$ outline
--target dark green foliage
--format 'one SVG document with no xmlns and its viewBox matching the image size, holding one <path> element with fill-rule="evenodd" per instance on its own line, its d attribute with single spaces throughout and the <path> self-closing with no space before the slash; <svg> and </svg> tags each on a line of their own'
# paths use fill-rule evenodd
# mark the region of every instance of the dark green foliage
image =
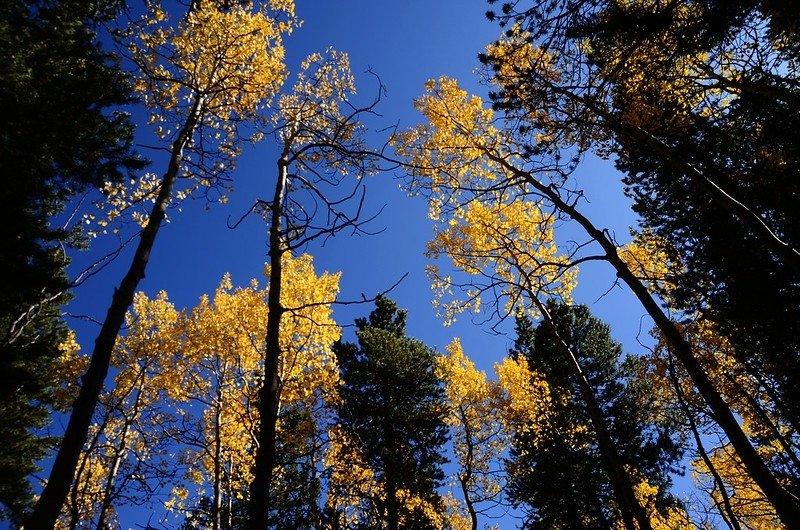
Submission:
<svg viewBox="0 0 800 530">
<path fill-rule="evenodd" d="M 96 43 L 96 26 L 114 15 L 118 6 L 115 0 L 18 1 L 5 1 L 0 9 L 0 101 L 3 109 L 0 124 L 0 164 L 4 177 L 0 192 L 0 439 L 4 441 L 0 450 L 0 501 L 5 507 L 4 513 L 17 519 L 29 505 L 31 492 L 26 478 L 35 468 L 34 461 L 42 456 L 51 441 L 35 437 L 30 431 L 45 425 L 49 416 L 43 407 L 49 400 L 50 381 L 48 372 L 66 332 L 58 309 L 67 299 L 67 280 L 63 271 L 67 261 L 62 246 L 75 238 L 68 230 L 50 227 L 51 217 L 62 211 L 65 202 L 88 186 L 121 179 L 132 169 L 142 165 L 131 152 L 132 128 L 126 115 L 109 111 L 130 101 L 130 88 L 126 77 Z"/>
<path fill-rule="evenodd" d="M 518 435 L 514 441 L 511 457 L 507 464 L 510 478 L 509 498 L 527 510 L 526 529 L 562 528 L 566 529 L 613 528 L 619 519 L 611 485 L 605 470 L 586 407 L 571 371 L 547 327 L 543 325 L 535 327 L 527 317 L 520 317 L 516 324 L 517 335 L 513 355 L 526 357 L 531 370 L 542 375 L 556 396 L 570 396 L 564 404 L 554 401 L 554 424 L 557 431 L 538 436 L 532 434 Z M 651 484 L 659 488 L 658 506 L 663 508 L 675 502 L 668 493 L 671 472 L 681 454 L 668 427 L 655 423 L 653 399 L 646 381 L 638 378 L 639 361 L 629 356 L 623 359 L 620 345 L 612 340 L 607 326 L 593 317 L 585 306 L 570 306 L 551 303 L 549 308 L 558 332 L 574 352 L 593 390 L 623 463 L 634 469 Z M 584 427 L 570 444 L 569 439 L 578 427 Z"/>
<path fill-rule="evenodd" d="M 513 5 L 512 13 L 494 13 L 501 23 L 519 22 L 532 32 L 535 40 L 569 60 L 561 87 L 553 87 L 541 76 L 520 76 L 514 91 L 498 91 L 496 105 L 522 114 L 528 109 L 549 108 L 564 127 L 587 139 L 581 149 L 602 138 L 602 151 L 614 154 L 643 227 L 668 241 L 685 267 L 670 277 L 672 310 L 715 322 L 720 333 L 731 342 L 742 373 L 761 383 L 781 424 L 792 426 L 796 438 L 800 421 L 800 280 L 796 259 L 787 258 L 786 246 L 800 251 L 800 147 L 795 136 L 800 128 L 800 14 L 796 2 L 741 0 L 724 1 L 612 2 L 605 0 L 535 0 Z M 674 82 L 686 57 L 703 57 L 697 84 Z M 703 112 L 694 107 L 692 91 L 714 84 L 721 92 L 703 94 Z M 724 63 L 732 55 L 737 75 L 725 75 Z M 641 72 L 648 82 L 631 84 L 631 72 Z M 762 220 L 784 244 L 776 244 L 761 226 Z M 587 72 L 603 72 L 603 84 Z M 734 207 L 725 195 L 733 197 L 743 208 Z M 706 178 L 723 190 L 709 189 Z M 653 43 L 670 43 L 654 48 Z"/>
<path fill-rule="evenodd" d="M 690 167 L 697 169 L 763 219 L 782 240 L 796 249 L 800 248 L 800 150 L 795 131 L 800 130 L 800 90 L 798 72 L 798 10 L 785 2 L 705 2 L 696 20 L 677 23 L 671 10 L 631 10 L 623 15 L 613 11 L 602 21 L 594 20 L 582 29 L 584 36 L 592 39 L 600 49 L 612 46 L 632 49 L 661 34 L 675 34 L 674 40 L 681 44 L 676 53 L 711 52 L 723 42 L 730 48 L 737 32 L 761 32 L 786 38 L 791 45 L 767 53 L 764 38 L 760 55 L 743 54 L 742 74 L 730 91 L 738 95 L 713 117 L 695 113 L 672 124 L 668 116 L 687 113 L 675 101 L 644 95 L 664 118 L 653 123 L 655 134 Z M 627 192 L 635 201 L 634 209 L 642 218 L 642 225 L 671 242 L 686 268 L 671 279 L 677 287 L 671 294 L 680 309 L 698 312 L 718 324 L 721 333 L 731 340 L 742 367 L 776 387 L 777 395 L 794 423 L 800 418 L 800 276 L 779 256 L 775 255 L 755 229 L 702 190 L 687 169 L 681 170 L 658 153 L 630 137 L 619 136 L 618 167 L 626 173 Z M 621 113 L 632 103 L 616 93 L 614 102 Z M 607 58 L 601 53 L 592 57 L 600 64 Z M 657 62 L 650 66 L 657 73 Z"/>
<path fill-rule="evenodd" d="M 277 465 L 282 471 L 274 477 L 270 491 L 270 518 L 269 528 L 273 530 L 311 530 L 320 527 L 321 511 L 319 506 L 321 486 L 318 464 L 322 457 L 322 444 L 317 432 L 317 426 L 309 413 L 298 409 L 282 410 L 282 430 L 283 436 L 279 436 L 277 442 Z"/>
<path fill-rule="evenodd" d="M 441 506 L 441 499 L 435 491 L 443 479 L 441 467 L 446 461 L 442 453 L 447 434 L 443 419 L 445 411 L 443 385 L 434 372 L 435 352 L 420 342 L 405 336 L 406 313 L 386 298 L 378 297 L 375 310 L 365 319 L 356 319 L 358 344 L 338 342 L 334 346 L 342 377 L 341 406 L 338 413 L 340 425 L 350 433 L 386 491 L 386 501 L 376 500 L 372 507 L 377 520 L 363 522 L 365 528 L 434 530 L 421 514 L 411 513 L 398 502 L 396 494 L 400 488 L 436 506 Z"/>
</svg>

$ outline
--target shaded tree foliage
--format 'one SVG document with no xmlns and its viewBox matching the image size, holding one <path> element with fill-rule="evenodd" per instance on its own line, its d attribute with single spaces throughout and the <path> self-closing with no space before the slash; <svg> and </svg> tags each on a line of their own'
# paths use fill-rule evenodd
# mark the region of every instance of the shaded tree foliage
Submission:
<svg viewBox="0 0 800 530">
<path fill-rule="evenodd" d="M 47 424 L 48 416 L 45 406 L 51 402 L 53 361 L 59 357 L 58 345 L 67 338 L 58 307 L 67 301 L 69 284 L 63 270 L 67 263 L 62 244 L 75 243 L 75 232 L 51 225 L 51 220 L 75 194 L 106 181 L 118 181 L 143 164 L 132 151 L 132 124 L 119 107 L 131 101 L 131 89 L 128 78 L 96 39 L 100 24 L 114 16 L 121 3 L 115 0 L 76 1 L 5 1 L 0 9 L 0 99 L 4 110 L 0 126 L 0 164 L 6 177 L 0 192 L 0 387 L 0 439 L 7 441 L 0 449 L 0 500 L 5 506 L 4 513 L 18 519 L 31 503 L 31 491 L 26 477 L 37 469 L 34 463 L 52 442 L 34 435 L 31 430 Z"/>
<path fill-rule="evenodd" d="M 572 371 L 560 353 L 549 328 L 545 325 L 535 326 L 529 317 L 518 317 L 516 325 L 517 337 L 512 355 L 524 356 L 533 372 L 546 381 L 553 395 L 551 417 L 552 429 L 521 430 L 516 434 L 507 467 L 509 471 L 509 496 L 516 503 L 526 505 L 528 513 L 524 528 L 611 528 L 619 521 L 619 514 L 586 407 Z M 612 340 L 607 326 L 593 317 L 585 306 L 571 306 L 550 302 L 549 310 L 559 334 L 574 352 L 594 392 L 620 456 L 636 482 L 644 481 L 657 489 L 656 508 L 663 510 L 675 504 L 675 499 L 667 492 L 671 484 L 670 476 L 681 453 L 669 426 L 656 423 L 654 405 L 646 380 L 638 379 L 639 361 L 630 356 L 623 358 L 621 346 Z"/>
<path fill-rule="evenodd" d="M 796 423 L 800 416 L 800 330 L 795 324 L 800 316 L 800 269 L 797 265 L 800 245 L 797 172 L 800 167 L 800 153 L 793 135 L 800 125 L 800 81 L 798 74 L 800 16 L 793 2 L 720 1 L 620 2 L 597 0 L 551 2 L 508 2 L 489 17 L 525 30 L 530 38 L 560 58 L 558 81 L 518 69 L 515 81 L 494 94 L 498 107 L 533 110 L 547 104 L 559 109 L 558 125 L 542 124 L 565 132 L 557 140 L 614 154 L 643 227 L 668 240 L 685 267 L 672 271 L 670 296 L 675 308 L 711 319 L 734 345 L 743 370 L 760 375 L 781 402 L 783 414 Z M 505 67 L 503 61 L 486 55 L 485 59 L 498 73 Z"/>
<path fill-rule="evenodd" d="M 378 296 L 375 309 L 367 318 L 356 319 L 358 344 L 341 342 L 335 344 L 334 349 L 340 366 L 342 382 L 339 421 L 344 431 L 350 435 L 384 493 L 369 500 L 370 515 L 359 520 L 356 528 L 429 529 L 437 528 L 423 511 L 407 499 L 418 499 L 442 512 L 442 500 L 436 491 L 444 477 L 441 467 L 446 461 L 441 451 L 446 438 L 444 391 L 441 381 L 434 372 L 436 353 L 420 342 L 405 336 L 406 312 L 398 309 L 393 301 Z"/>
</svg>

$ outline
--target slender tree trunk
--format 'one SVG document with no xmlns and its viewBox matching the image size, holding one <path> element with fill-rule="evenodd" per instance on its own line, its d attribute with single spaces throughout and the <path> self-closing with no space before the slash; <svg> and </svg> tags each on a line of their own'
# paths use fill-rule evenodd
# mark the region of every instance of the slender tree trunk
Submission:
<svg viewBox="0 0 800 530">
<path fill-rule="evenodd" d="M 478 521 L 477 514 L 469 489 L 469 484 L 472 479 L 473 473 L 474 443 L 466 416 L 461 406 L 459 410 L 465 433 L 465 444 L 467 448 L 467 452 L 464 465 L 465 469 L 464 473 L 459 473 L 458 478 L 467 509 L 470 516 L 471 526 L 471 530 L 478 530 Z"/>
<path fill-rule="evenodd" d="M 269 239 L 270 273 L 268 292 L 268 315 L 266 340 L 265 376 L 263 386 L 260 390 L 258 407 L 260 418 L 260 427 L 258 435 L 259 444 L 256 450 L 254 476 L 250 489 L 250 499 L 248 529 L 253 530 L 266 530 L 268 522 L 269 512 L 270 490 L 276 458 L 276 435 L 279 407 L 279 377 L 278 368 L 281 354 L 280 345 L 280 321 L 284 310 L 280 302 L 282 275 L 282 266 L 281 259 L 284 253 L 281 224 L 282 207 L 288 179 L 288 167 L 286 159 L 283 155 L 278 162 L 278 176 L 271 208 Z"/>
<path fill-rule="evenodd" d="M 222 486 L 222 467 L 221 428 L 222 418 L 221 401 L 221 397 L 218 395 L 214 420 L 215 428 L 214 457 L 213 505 L 212 510 L 213 530 L 220 530 L 221 526 Z"/>
<path fill-rule="evenodd" d="M 580 224 L 587 234 L 601 246 L 607 260 L 617 272 L 617 276 L 628 286 L 650 316 L 672 348 L 673 353 L 684 367 L 718 423 L 725 433 L 748 472 L 774 506 L 781 521 L 790 529 L 800 528 L 800 507 L 797 499 L 783 488 L 751 443 L 732 412 L 708 376 L 681 332 L 663 311 L 644 285 L 630 270 L 618 254 L 616 246 L 604 232 L 596 227 L 572 205 L 563 200 L 555 189 L 540 182 L 530 174 L 519 170 L 500 157 L 493 158 L 550 200 L 561 211 Z"/>
<path fill-rule="evenodd" d="M 737 517 L 731 505 L 729 496 L 724 481 L 717 471 L 706 451 L 696 422 L 681 388 L 672 360 L 668 360 L 668 368 L 669 376 L 675 390 L 680 408 L 687 420 L 688 425 L 696 444 L 698 453 L 711 474 L 715 484 L 719 491 L 722 498 L 723 508 L 719 507 L 717 501 L 715 504 L 727 526 L 732 530 L 742 530 Z"/>
<path fill-rule="evenodd" d="M 158 232 L 165 215 L 180 168 L 184 150 L 192 137 L 202 111 L 203 97 L 197 94 L 187 119 L 172 146 L 168 168 L 163 177 L 159 192 L 147 223 L 140 236 L 140 240 L 127 273 L 113 295 L 112 300 L 100 332 L 96 339 L 88 370 L 83 377 L 80 392 L 73 406 L 69 421 L 47 483 L 25 526 L 26 530 L 49 530 L 53 528 L 70 489 L 81 452 L 87 438 L 92 416 L 95 410 L 108 370 L 113 349 L 127 311 L 130 306 L 139 283 L 144 277 L 147 264 Z"/>
<path fill-rule="evenodd" d="M 623 463 L 607 425 L 593 391 L 572 349 L 560 335 L 547 308 L 536 296 L 532 296 L 533 301 L 543 316 L 543 321 L 551 333 L 557 345 L 568 364 L 573 377 L 578 384 L 582 398 L 587 407 L 591 422 L 597 436 L 598 443 L 605 467 L 611 481 L 624 523 L 627 530 L 652 530 L 652 526 L 646 512 L 636 497 L 633 485 Z"/>
<path fill-rule="evenodd" d="M 97 522 L 97 529 L 102 530 L 105 528 L 107 515 L 113 500 L 113 490 L 116 476 L 118 472 L 124 455 L 127 450 L 127 437 L 133 420 L 127 417 L 120 438 L 120 444 L 116 451 L 104 488 L 100 511 Z M 144 380 L 144 368 L 140 374 L 141 378 L 133 408 L 133 418 L 137 417 L 139 413 L 139 408 Z"/>
</svg>

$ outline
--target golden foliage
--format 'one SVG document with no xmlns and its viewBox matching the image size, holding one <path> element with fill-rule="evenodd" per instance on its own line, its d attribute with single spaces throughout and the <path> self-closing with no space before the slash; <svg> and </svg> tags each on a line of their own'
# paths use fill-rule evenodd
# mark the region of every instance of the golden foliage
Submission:
<svg viewBox="0 0 800 530">
<path fill-rule="evenodd" d="M 438 357 L 435 368 L 437 375 L 444 382 L 446 401 L 449 410 L 445 420 L 451 431 L 453 448 L 458 466 L 458 479 L 469 492 L 471 502 L 475 503 L 494 499 L 500 494 L 505 483 L 501 457 L 510 447 L 511 431 L 501 408 L 506 404 L 502 389 L 495 381 L 488 381 L 485 373 L 476 369 L 474 364 L 464 353 L 459 339 L 455 339 L 446 347 L 447 355 Z"/>
<path fill-rule="evenodd" d="M 451 78 L 427 82 L 426 93 L 415 104 L 429 122 L 398 135 L 397 152 L 406 157 L 414 170 L 413 191 L 424 191 L 428 196 L 431 218 L 439 222 L 433 239 L 428 246 L 428 256 L 434 259 L 446 256 L 460 275 L 455 279 L 435 265 L 428 267 L 441 316 L 449 323 L 459 313 L 466 310 L 478 311 L 487 300 L 496 310 L 509 314 L 521 311 L 537 316 L 531 297 L 560 297 L 568 301 L 578 273 L 567 256 L 559 255 L 553 234 L 554 216 L 544 209 L 543 203 L 526 196 L 524 181 L 517 174 L 518 157 L 513 142 L 494 126 L 494 114 L 478 97 L 470 97 Z M 463 298 L 455 294 L 457 290 L 463 292 Z"/>
<path fill-rule="evenodd" d="M 128 335 L 119 339 L 113 354 L 114 383 L 101 397 L 101 410 L 91 431 L 88 449 L 84 452 L 71 499 L 62 516 L 61 523 L 69 527 L 70 508 L 82 522 L 95 519 L 111 474 L 120 472 L 113 462 L 131 458 L 144 462 L 156 459 L 159 442 L 169 442 L 165 424 L 174 426 L 169 435 L 190 443 L 185 447 L 171 445 L 172 460 L 165 462 L 174 469 L 185 469 L 184 484 L 174 490 L 166 506 L 179 512 L 188 507 L 191 492 L 198 492 L 222 483 L 227 496 L 240 498 L 252 479 L 253 451 L 258 414 L 254 405 L 263 378 L 264 342 L 268 314 L 265 289 L 260 289 L 254 280 L 248 287 L 235 289 L 226 274 L 212 297 L 204 296 L 190 312 L 178 312 L 162 290 L 153 300 L 139 292 L 127 317 Z M 338 292 L 339 274 L 317 274 L 310 255 L 294 257 L 284 256 L 282 302 L 288 309 L 281 320 L 281 344 L 284 353 L 280 367 L 282 403 L 308 412 L 311 419 L 288 434 L 279 424 L 279 436 L 316 437 L 316 421 L 320 419 L 320 404 L 337 401 L 338 367 L 330 345 L 340 337 L 340 329 L 333 320 L 330 304 Z M 61 368 L 65 394 L 69 393 L 86 358 L 76 356 L 77 346 L 72 339 L 64 344 Z"/>
<path fill-rule="evenodd" d="M 492 295 L 505 300 L 504 310 L 507 315 L 521 310 L 537 318 L 535 304 L 526 302 L 526 298 L 557 296 L 567 300 L 576 282 L 577 269 L 570 266 L 568 258 L 558 254 L 553 234 L 553 217 L 543 212 L 538 203 L 517 201 L 508 203 L 471 201 L 465 207 L 456 209 L 446 227 L 435 232 L 434 239 L 429 242 L 427 255 L 434 259 L 447 255 L 457 271 L 478 280 L 467 279 L 464 299 L 449 296 L 459 284 L 449 276 L 442 274 L 436 265 L 429 266 L 428 271 L 439 306 L 446 321 L 450 322 L 458 313 L 470 309 L 476 313 L 480 311 L 481 299 L 485 292 L 490 291 Z"/>
<path fill-rule="evenodd" d="M 678 272 L 682 266 L 679 259 L 675 257 L 675 253 L 669 243 L 649 230 L 635 234 L 633 240 L 619 249 L 618 254 L 635 276 L 646 285 L 651 292 L 660 292 L 667 296 L 669 292 L 675 286 L 669 281 L 670 276 Z"/>
<path fill-rule="evenodd" d="M 293 0 L 236 3 L 225 8 L 217 1 L 199 2 L 175 24 L 159 1 L 148 2 L 146 13 L 127 28 L 128 46 L 132 58 L 138 67 L 134 85 L 150 115 L 150 122 L 163 140 L 171 142 L 186 133 L 190 139 L 179 163 L 186 183 L 174 194 L 179 201 L 200 190 L 219 185 L 215 176 L 233 169 L 244 134 L 238 124 L 256 120 L 281 87 L 287 75 L 284 60 L 283 36 L 299 23 L 294 14 Z M 107 199 L 98 206 L 99 212 L 84 215 L 91 236 L 106 232 L 110 224 L 126 212 L 142 227 L 148 221 L 145 211 L 135 207 L 154 200 L 160 188 L 160 177 L 149 173 L 125 183 L 117 184 L 106 183 L 102 189 Z M 227 199 L 223 193 L 218 199 L 224 203 Z"/>
</svg>

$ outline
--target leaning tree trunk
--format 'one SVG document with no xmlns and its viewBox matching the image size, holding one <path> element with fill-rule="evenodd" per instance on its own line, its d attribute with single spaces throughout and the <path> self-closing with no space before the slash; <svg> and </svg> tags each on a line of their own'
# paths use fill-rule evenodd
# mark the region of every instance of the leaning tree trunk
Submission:
<svg viewBox="0 0 800 530">
<path fill-rule="evenodd" d="M 96 339 L 88 370 L 81 379 L 81 386 L 78 396 L 73 405 L 68 424 L 46 485 L 25 526 L 26 530 L 52 530 L 68 494 L 82 449 L 86 441 L 91 422 L 108 370 L 113 349 L 127 311 L 133 302 L 134 295 L 140 281 L 144 278 L 151 251 L 171 198 L 174 185 L 178 177 L 184 150 L 192 137 L 202 111 L 203 97 L 196 94 L 190 114 L 172 145 L 169 163 L 147 223 L 140 235 L 140 240 L 127 273 L 113 295 L 111 303 L 101 329 Z"/>
<path fill-rule="evenodd" d="M 278 369 L 281 354 L 280 343 L 280 321 L 284 311 L 280 301 L 282 277 L 282 265 L 281 260 L 285 250 L 283 246 L 281 223 L 282 207 L 288 179 L 288 163 L 283 155 L 278 162 L 278 176 L 271 208 L 269 239 L 270 273 L 268 292 L 268 312 L 264 382 L 259 394 L 258 408 L 260 421 L 255 459 L 254 477 L 251 483 L 248 528 L 252 530 L 263 530 L 267 529 L 270 507 L 270 491 L 276 459 L 276 440 L 280 398 L 280 385 Z"/>
<path fill-rule="evenodd" d="M 714 483 L 722 498 L 723 507 L 719 508 L 719 502 L 714 502 L 722 518 L 731 530 L 742 530 L 735 512 L 732 507 L 725 483 L 705 449 L 699 429 L 690 409 L 689 404 L 681 388 L 681 384 L 675 371 L 674 363 L 669 358 L 667 367 L 670 381 L 675 389 L 678 404 L 687 421 L 688 426 L 693 436 L 698 453 L 712 476 Z"/>
<path fill-rule="evenodd" d="M 750 475 L 776 510 L 778 516 L 787 529 L 800 528 L 800 507 L 796 498 L 785 490 L 753 446 L 731 410 L 706 373 L 683 334 L 664 312 L 641 281 L 635 276 L 619 255 L 616 246 L 603 230 L 599 229 L 572 205 L 565 201 L 555 189 L 540 182 L 530 174 L 518 169 L 499 156 L 490 157 L 535 189 L 581 226 L 591 238 L 597 242 L 604 251 L 606 260 L 614 267 L 619 278 L 630 288 L 661 332 L 671 347 L 674 355 L 683 365 L 698 391 L 709 407 L 716 421 L 723 430 Z"/>
</svg>

